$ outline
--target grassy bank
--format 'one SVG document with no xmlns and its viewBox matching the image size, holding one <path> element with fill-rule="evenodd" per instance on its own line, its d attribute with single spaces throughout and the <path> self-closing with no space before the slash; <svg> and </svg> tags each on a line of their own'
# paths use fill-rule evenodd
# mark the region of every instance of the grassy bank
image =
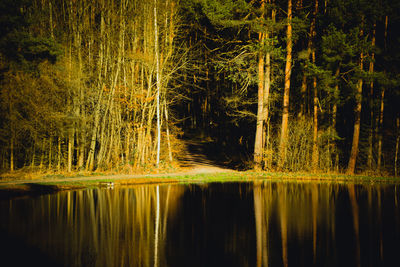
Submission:
<svg viewBox="0 0 400 267">
<path fill-rule="evenodd" d="M 279 182 L 306 182 L 363 183 L 400 183 L 400 179 L 392 177 L 384 177 L 361 175 L 354 175 L 352 176 L 341 174 L 301 173 L 263 172 L 245 171 L 247 172 L 234 172 L 200 173 L 196 174 L 186 173 L 164 174 L 130 175 L 124 175 L 97 173 L 88 174 L 84 175 L 66 176 L 58 174 L 54 175 L 47 174 L 31 180 L 0 180 L 0 199 L 4 199 L 27 196 L 34 196 L 43 194 L 54 193 L 64 190 L 72 190 L 97 187 L 104 187 L 108 188 L 117 186 L 132 185 L 157 184 L 173 183 L 184 184 L 192 184 L 218 182 L 235 182 L 258 181 L 267 180 Z"/>
</svg>

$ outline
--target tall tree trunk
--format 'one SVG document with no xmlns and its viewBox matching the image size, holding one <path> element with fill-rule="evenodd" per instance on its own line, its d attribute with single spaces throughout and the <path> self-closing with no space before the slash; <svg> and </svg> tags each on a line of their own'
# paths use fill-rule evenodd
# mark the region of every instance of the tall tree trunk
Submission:
<svg viewBox="0 0 400 267">
<path fill-rule="evenodd" d="M 318 169 L 319 161 L 318 132 L 318 96 L 317 85 L 317 81 L 316 77 L 313 77 L 313 138 L 312 159 L 312 167 L 315 172 Z"/>
<path fill-rule="evenodd" d="M 336 135 L 336 131 L 337 111 L 337 103 L 339 99 L 339 83 L 340 67 L 340 63 L 337 67 L 335 75 L 336 81 L 335 88 L 333 94 L 334 101 L 332 111 L 332 131 L 331 133 Z M 334 164 L 335 171 L 339 171 L 339 154 L 337 149 L 336 140 L 336 136 L 335 139 L 333 143 L 333 151 L 335 159 Z"/>
<path fill-rule="evenodd" d="M 292 0 L 288 0 L 287 25 L 287 50 L 285 72 L 284 91 L 283 104 L 283 108 L 282 121 L 280 142 L 279 151 L 279 155 L 280 153 L 279 159 L 278 168 L 282 168 L 284 166 L 286 159 L 286 153 L 288 138 L 288 131 L 289 109 L 289 104 L 290 84 L 292 61 L 292 4 Z"/>
<path fill-rule="evenodd" d="M 300 103 L 300 111 L 298 114 L 298 118 L 304 118 L 306 113 L 307 103 L 307 78 L 306 71 L 307 65 L 305 65 L 302 81 L 300 92 L 301 96 Z"/>
<path fill-rule="evenodd" d="M 270 58 L 270 52 L 260 51 L 258 61 L 258 105 L 257 114 L 256 131 L 254 151 L 254 155 L 255 169 L 260 170 L 262 167 L 263 156 L 265 144 L 266 131 L 266 127 L 268 114 L 268 106 L 270 86 L 270 73 L 271 69 Z M 259 32 L 259 42 L 263 48 L 267 44 L 269 36 L 268 30 Z M 265 19 L 265 2 L 261 0 L 261 19 Z M 272 10 L 272 19 L 274 19 L 275 14 Z M 270 3 L 271 1 L 267 1 Z"/>
<path fill-rule="evenodd" d="M 157 0 L 154 0 L 154 26 L 155 46 L 156 68 L 156 96 L 157 128 L 157 151 L 156 162 L 157 168 L 159 167 L 160 159 L 160 148 L 161 136 L 160 115 L 160 102 L 161 80 L 160 69 L 159 54 L 158 35 L 157 14 Z"/>
<path fill-rule="evenodd" d="M 90 147 L 89 150 L 87 159 L 86 164 L 86 170 L 93 170 L 94 166 L 94 156 L 96 144 L 98 127 L 100 122 L 100 112 L 101 102 L 103 91 L 105 88 L 105 86 L 101 85 L 99 89 L 99 95 L 96 106 L 94 117 L 94 125 L 92 130 Z"/>
<path fill-rule="evenodd" d="M 49 150 L 48 155 L 49 153 L 48 160 L 48 169 L 51 170 L 52 166 L 52 142 L 53 138 L 54 137 L 50 136 L 49 141 Z"/>
<path fill-rule="evenodd" d="M 68 145 L 67 149 L 68 149 L 67 167 L 67 171 L 70 172 L 72 171 L 73 152 L 74 140 L 74 123 L 71 123 L 68 128 Z M 69 62 L 68 81 L 72 84 L 71 80 L 72 64 L 72 46 L 70 41 L 69 48 Z M 73 97 L 69 96 L 68 97 L 68 109 L 70 113 L 73 113 Z M 74 93 L 72 88 L 69 88 L 70 95 L 73 95 Z"/>
<path fill-rule="evenodd" d="M 77 102 L 75 113 L 81 119 L 77 123 L 77 146 L 78 144 L 77 153 L 77 157 L 78 157 L 77 161 L 78 169 L 82 169 L 84 164 L 85 140 L 85 136 L 84 131 L 85 127 L 84 122 L 85 124 L 85 115 L 86 117 L 85 111 L 84 86 L 82 86 L 83 69 L 82 54 L 82 50 L 81 52 L 82 47 L 81 42 L 82 36 L 80 32 L 81 30 L 79 26 L 80 31 L 76 34 L 77 36 L 76 47 L 78 55 L 78 84 L 78 91 Z"/>
<path fill-rule="evenodd" d="M 384 106 L 384 101 L 385 89 L 386 88 L 382 87 L 381 92 L 380 101 L 379 116 L 377 120 L 378 138 L 378 143 L 377 168 L 378 172 L 380 172 L 382 163 L 381 164 L 382 156 L 382 148 L 383 130 L 383 126 Z M 387 48 L 387 44 L 386 46 L 387 40 L 388 19 L 388 16 L 385 16 L 385 20 L 384 41 L 384 45 L 385 51 Z"/>
<path fill-rule="evenodd" d="M 362 103 L 362 93 L 363 81 L 360 77 L 357 84 L 356 101 L 356 105 L 354 111 L 354 124 L 353 137 L 350 157 L 349 160 L 347 170 L 347 174 L 354 174 L 355 168 L 358 152 L 358 147 L 359 143 L 361 115 Z M 360 57 L 359 67 L 362 72 L 363 69 L 363 65 L 364 57 L 363 52 L 361 52 Z M 360 35 L 362 36 L 362 29 Z"/>
<path fill-rule="evenodd" d="M 319 158 L 318 135 L 318 97 L 317 82 L 317 78 L 314 74 L 313 81 L 313 137 L 312 160 L 312 167 L 315 172 L 318 168 Z M 315 0 L 315 6 L 313 19 L 311 25 L 311 38 L 313 39 L 313 43 L 315 42 L 314 38 L 316 37 L 316 18 L 318 10 L 318 0 Z M 312 61 L 315 66 L 316 63 L 316 57 L 315 52 L 316 54 L 315 44 L 313 44 L 312 55 Z"/>
<path fill-rule="evenodd" d="M 116 49 L 117 58 L 116 63 L 110 72 L 109 76 L 112 76 L 112 71 L 114 71 L 111 87 L 111 91 L 108 97 L 106 108 L 103 119 L 101 128 L 100 141 L 100 149 L 98 155 L 98 167 L 111 163 L 106 159 L 110 159 L 111 153 L 113 148 L 115 131 L 116 113 L 114 112 L 118 103 L 116 101 L 115 97 L 121 70 L 124 31 L 123 19 L 119 19 L 119 23 L 118 40 L 118 44 L 115 49 L 112 45 L 108 37 L 106 57 L 110 63 L 112 61 L 111 57 L 115 56 L 111 50 Z M 112 23 L 111 9 L 108 10 L 107 19 L 108 23 Z M 122 1 L 119 12 L 123 17 Z M 109 135 L 105 135 L 107 130 Z"/>
<path fill-rule="evenodd" d="M 264 53 L 260 52 L 258 62 L 258 102 L 256 131 L 254 149 L 254 157 L 255 169 L 259 170 L 262 168 L 263 138 L 263 133 L 264 111 L 264 101 L 263 103 L 264 97 Z M 260 44 L 264 40 L 263 33 L 259 33 L 259 40 Z"/>
<path fill-rule="evenodd" d="M 32 168 L 35 167 L 36 162 L 35 161 L 36 153 L 35 148 L 36 150 L 36 139 L 34 136 L 33 144 L 33 148 L 31 165 Z"/>
<path fill-rule="evenodd" d="M 268 167 L 271 163 L 269 137 L 269 99 L 271 84 L 271 53 L 267 51 L 265 58 L 265 76 L 263 104 L 264 108 L 263 113 L 263 145 L 262 145 L 265 165 L 264 168 Z"/>
<path fill-rule="evenodd" d="M 262 144 L 263 149 L 264 159 L 264 167 L 266 168 L 270 167 L 272 159 L 272 153 L 270 147 L 269 124 L 269 108 L 271 81 L 271 72 L 272 74 L 271 65 L 271 53 L 269 49 L 268 49 L 265 56 L 265 62 L 264 97 L 263 101 L 264 109 L 263 114 L 264 119 L 263 136 L 263 146 Z M 265 36 L 266 41 L 268 42 L 268 46 L 272 45 L 269 40 L 269 39 L 273 33 L 266 31 Z M 275 23 L 276 13 L 276 9 L 271 10 L 271 17 L 272 23 Z M 272 0 L 268 0 L 268 3 L 271 4 Z"/>
<path fill-rule="evenodd" d="M 43 169 L 44 161 L 45 149 L 46 143 L 44 137 L 42 140 L 42 145 L 41 154 L 40 163 L 39 165 L 41 170 Z"/>
<path fill-rule="evenodd" d="M 166 102 L 166 100 L 163 101 L 165 101 L 164 106 L 165 117 L 166 129 L 167 144 L 168 148 L 168 157 L 170 162 L 174 161 L 173 160 L 171 145 L 170 137 L 169 124 L 168 110 Z"/>
<path fill-rule="evenodd" d="M 313 18 L 310 25 L 309 33 L 307 43 L 307 59 L 305 62 L 303 72 L 302 82 L 300 92 L 300 111 L 298 114 L 298 118 L 300 118 L 304 119 L 308 110 L 309 110 L 307 92 L 308 87 L 307 82 L 307 71 L 309 67 L 309 59 L 311 55 L 312 51 L 313 33 L 313 29 L 315 21 L 313 16 Z M 298 1 L 297 5 L 297 9 L 299 10 L 303 9 L 303 5 L 302 1 Z"/>
<path fill-rule="evenodd" d="M 369 169 L 372 170 L 373 168 L 372 164 L 373 160 L 373 141 L 374 125 L 373 127 L 374 121 L 374 110 L 373 106 L 374 103 L 373 98 L 374 84 L 373 80 L 371 80 L 370 85 L 370 93 L 369 97 L 370 97 L 369 101 L 370 109 L 370 126 L 368 140 L 368 151 L 367 164 Z M 372 75 L 374 71 L 374 66 L 375 54 L 373 51 L 371 55 L 371 60 L 369 66 L 369 74 Z M 372 36 L 372 40 L 371 44 L 373 48 L 375 46 L 376 24 L 377 23 L 374 23 Z"/>
<path fill-rule="evenodd" d="M 14 147 L 15 139 L 13 131 L 12 134 L 10 142 L 10 171 L 14 171 Z"/>
<path fill-rule="evenodd" d="M 10 140 L 10 152 L 9 156 L 10 162 L 9 168 L 10 166 L 10 171 L 14 171 L 14 162 L 15 136 L 16 136 L 15 131 L 14 123 L 15 123 L 13 120 L 13 115 L 14 111 L 13 98 L 9 91 L 8 98 L 8 110 L 10 118 L 10 126 L 9 124 L 10 130 L 10 135 L 11 133 Z"/>
<path fill-rule="evenodd" d="M 57 169 L 59 172 L 61 169 L 61 161 L 62 157 L 61 142 L 61 136 L 59 136 L 58 139 L 58 154 Z"/>
<path fill-rule="evenodd" d="M 383 132 L 383 128 L 384 108 L 384 104 L 385 88 L 382 88 L 381 92 L 380 103 L 379 119 L 378 124 L 378 142 L 377 169 L 379 173 L 381 171 L 382 163 L 382 152 Z"/>
<path fill-rule="evenodd" d="M 68 143 L 68 156 L 67 171 L 70 172 L 72 171 L 73 152 L 74 142 L 74 130 L 72 127 L 70 130 L 69 128 Z"/>
<path fill-rule="evenodd" d="M 86 170 L 93 170 L 94 166 L 94 158 L 96 146 L 98 128 L 100 123 L 100 114 L 103 92 L 106 88 L 105 84 L 103 84 L 102 79 L 102 75 L 103 65 L 105 65 L 105 43 L 104 45 L 105 39 L 105 26 L 104 11 L 100 11 L 100 37 L 99 35 L 100 42 L 99 46 L 98 67 L 98 86 L 99 94 L 94 113 L 94 125 L 92 130 L 89 149 L 86 162 Z"/>
</svg>

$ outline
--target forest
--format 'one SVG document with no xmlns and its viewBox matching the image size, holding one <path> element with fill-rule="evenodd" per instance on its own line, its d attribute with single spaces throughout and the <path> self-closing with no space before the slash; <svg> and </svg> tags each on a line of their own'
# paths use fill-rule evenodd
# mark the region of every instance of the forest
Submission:
<svg viewBox="0 0 400 267">
<path fill-rule="evenodd" d="M 184 140 L 195 137 L 210 143 L 213 154 L 234 168 L 274 171 L 337 172 L 399 176 L 400 112 L 400 2 L 394 0 L 130 0 L 1 0 L 0 5 L 0 168 L 3 172 L 19 170 L 64 172 L 106 170 L 129 173 L 150 168 L 169 168 L 184 151 Z"/>
</svg>

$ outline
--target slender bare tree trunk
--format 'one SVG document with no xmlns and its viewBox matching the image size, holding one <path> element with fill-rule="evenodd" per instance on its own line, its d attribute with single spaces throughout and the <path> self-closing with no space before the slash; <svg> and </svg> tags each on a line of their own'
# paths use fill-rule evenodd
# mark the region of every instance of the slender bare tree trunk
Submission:
<svg viewBox="0 0 400 267">
<path fill-rule="evenodd" d="M 69 130 L 68 141 L 68 160 L 67 171 L 70 172 L 72 171 L 72 164 L 73 152 L 73 148 L 74 138 L 73 129 L 71 129 Z"/>
<path fill-rule="evenodd" d="M 313 78 L 313 137 L 312 160 L 312 167 L 315 172 L 318 168 L 319 162 L 319 158 L 318 135 L 318 97 L 317 82 L 317 78 L 315 75 Z M 315 6 L 313 18 L 311 25 L 311 37 L 313 41 L 312 57 L 312 61 L 315 66 L 316 60 L 316 54 L 315 56 L 316 51 L 314 42 L 315 42 L 314 38 L 316 37 L 316 18 L 318 10 L 318 0 L 315 0 Z"/>
<path fill-rule="evenodd" d="M 67 167 L 67 171 L 70 172 L 72 171 L 73 152 L 74 140 L 74 127 L 72 122 L 70 126 L 69 124 L 68 135 L 68 150 Z M 71 47 L 70 48 L 70 54 L 69 61 L 70 59 L 69 77 L 69 81 L 71 81 L 72 62 Z M 73 105 L 72 101 L 69 97 L 68 103 L 68 107 L 71 111 L 72 113 Z M 72 94 L 73 94 L 72 89 L 69 89 L 71 93 Z"/>
<path fill-rule="evenodd" d="M 89 149 L 86 162 L 86 170 L 93 170 L 94 166 L 94 158 L 96 146 L 98 128 L 100 123 L 100 112 L 102 100 L 103 92 L 106 88 L 106 85 L 102 81 L 102 71 L 105 64 L 105 26 L 104 11 L 100 11 L 100 38 L 98 62 L 98 85 L 99 95 L 97 99 L 94 114 L 94 125 L 92 129 L 91 138 Z"/>
<path fill-rule="evenodd" d="M 280 142 L 279 151 L 280 156 L 279 159 L 278 168 L 282 168 L 284 166 L 286 159 L 286 152 L 288 140 L 288 131 L 289 109 L 290 82 L 291 75 L 292 59 L 292 0 L 288 0 L 288 9 L 287 16 L 288 20 L 287 25 L 287 50 L 285 72 L 284 93 L 283 102 L 283 106 L 282 121 Z"/>
<path fill-rule="evenodd" d="M 39 163 L 40 169 L 43 169 L 44 160 L 45 150 L 46 143 L 44 137 L 42 140 L 42 147 L 41 151 L 40 164 Z"/>
<path fill-rule="evenodd" d="M 117 61 L 115 65 L 115 73 L 113 76 L 111 87 L 111 91 L 108 97 L 106 108 L 103 119 L 101 128 L 100 141 L 100 150 L 98 154 L 98 166 L 101 166 L 109 156 L 109 148 L 113 145 L 115 124 L 113 123 L 115 118 L 114 113 L 115 106 L 115 102 L 114 98 L 121 68 L 122 52 L 123 32 L 123 28 L 120 24 L 118 37 L 117 56 Z M 112 51 L 109 50 L 112 49 L 112 44 L 108 42 L 107 47 L 107 58 L 112 57 Z M 111 14 L 108 14 L 108 20 L 111 21 Z M 106 130 L 110 133 L 105 137 Z"/>
<path fill-rule="evenodd" d="M 33 151 L 32 156 L 31 167 L 35 167 L 36 161 L 35 163 L 36 154 L 36 150 L 35 152 L 36 146 L 36 137 L 34 137 L 33 146 Z"/>
<path fill-rule="evenodd" d="M 159 54 L 158 35 L 157 14 L 157 0 L 154 0 L 154 26 L 155 46 L 156 68 L 156 87 L 157 85 L 156 92 L 156 96 L 157 128 L 157 151 L 156 162 L 157 168 L 159 167 L 160 159 L 160 150 L 161 136 L 160 115 L 160 96 L 161 84 L 160 69 Z"/>
<path fill-rule="evenodd" d="M 51 170 L 52 166 L 52 142 L 53 138 L 54 137 L 50 136 L 49 141 L 49 149 L 48 164 L 48 169 Z"/>
<path fill-rule="evenodd" d="M 169 26 L 166 22 L 165 28 L 169 28 L 169 30 L 168 41 L 166 37 L 166 46 L 168 46 L 168 51 L 167 56 L 165 61 L 169 60 L 172 58 L 173 52 L 173 44 L 175 33 L 175 25 L 174 21 L 175 7 L 175 2 L 171 1 L 170 5 L 170 9 Z M 166 130 L 166 131 L 168 150 L 169 161 L 172 162 L 173 160 L 171 145 L 170 137 L 169 122 L 168 107 L 167 103 L 167 99 L 166 95 L 164 100 L 165 108 Z M 167 15 L 166 17 L 166 21 L 167 21 Z M 207 103 L 206 105 L 205 103 L 206 107 L 207 109 Z"/>
<path fill-rule="evenodd" d="M 169 123 L 168 110 L 167 105 L 165 100 L 164 99 L 165 103 L 164 108 L 166 124 L 166 135 L 167 139 L 168 153 L 169 161 L 172 162 L 173 160 L 171 145 L 170 138 Z"/>
<path fill-rule="evenodd" d="M 10 126 L 9 124 L 10 130 L 10 148 L 9 157 L 10 163 L 9 168 L 10 166 L 10 171 L 14 171 L 14 162 L 15 144 L 16 134 L 15 125 L 14 127 L 15 122 L 11 118 L 13 117 L 14 109 L 13 100 L 14 97 L 12 96 L 10 90 L 8 93 L 8 110 L 10 118 Z"/>
<path fill-rule="evenodd" d="M 94 156 L 96 144 L 98 127 L 100 120 L 100 113 L 101 101 L 104 88 L 104 86 L 99 88 L 99 95 L 96 107 L 94 118 L 94 126 L 92 130 L 92 135 L 90 146 L 86 163 L 86 170 L 93 170 L 94 164 Z"/>
<path fill-rule="evenodd" d="M 84 165 L 85 141 L 85 136 L 84 131 L 85 127 L 84 122 L 85 124 L 85 115 L 86 117 L 85 110 L 84 88 L 82 85 L 83 62 L 82 62 L 81 39 L 81 34 L 78 34 L 77 48 L 78 56 L 78 65 L 79 71 L 78 69 L 79 76 L 78 95 L 77 99 L 78 101 L 76 110 L 76 114 L 80 119 L 76 126 L 78 126 L 77 133 L 77 146 L 78 144 L 77 152 L 78 161 L 77 159 L 78 169 L 82 169 Z"/>
<path fill-rule="evenodd" d="M 14 171 L 14 142 L 15 144 L 14 138 L 15 140 L 14 135 L 14 134 L 12 131 L 12 134 L 10 142 L 10 171 Z"/>
<path fill-rule="evenodd" d="M 58 154 L 57 169 L 59 172 L 61 169 L 61 161 L 62 157 L 61 144 L 61 138 L 59 135 L 58 140 Z"/>
</svg>

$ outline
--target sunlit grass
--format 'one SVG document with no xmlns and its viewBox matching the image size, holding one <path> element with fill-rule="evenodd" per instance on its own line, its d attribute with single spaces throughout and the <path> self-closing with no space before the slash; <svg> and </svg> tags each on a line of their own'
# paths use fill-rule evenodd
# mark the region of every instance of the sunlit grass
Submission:
<svg viewBox="0 0 400 267">
<path fill-rule="evenodd" d="M 195 184 L 214 183 L 237 182 L 247 182 L 267 180 L 276 182 L 295 183 L 355 183 L 359 184 L 368 183 L 400 183 L 400 179 L 393 177 L 358 175 L 332 174 L 322 173 L 300 173 L 272 172 L 262 172 L 248 171 L 240 172 L 230 171 L 228 172 L 206 173 L 189 174 L 191 173 L 163 174 L 124 175 L 103 173 L 80 173 L 69 177 L 63 174 L 47 174 L 35 179 L 19 184 L 7 183 L 0 183 L 0 197 L 5 198 L 24 195 L 47 193 L 56 192 L 63 190 L 72 190 L 99 187 L 130 186 L 140 186 L 148 184 Z"/>
</svg>

